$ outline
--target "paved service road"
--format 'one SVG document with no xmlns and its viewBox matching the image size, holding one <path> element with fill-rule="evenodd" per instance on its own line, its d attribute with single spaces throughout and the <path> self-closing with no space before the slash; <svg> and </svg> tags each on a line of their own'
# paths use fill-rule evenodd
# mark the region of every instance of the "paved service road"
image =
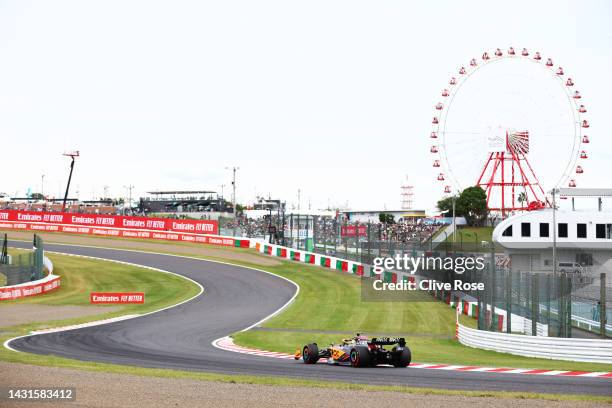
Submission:
<svg viewBox="0 0 612 408">
<path fill-rule="evenodd" d="M 134 263 L 170 271 L 191 278 L 204 286 L 205 292 L 196 299 L 174 308 L 134 319 L 69 331 L 45 334 L 17 339 L 10 343 L 11 347 L 21 351 L 42 354 L 52 354 L 80 360 L 149 367 L 207 371 L 220 373 L 294 377 L 349 382 L 467 390 L 495 390 L 573 394 L 612 395 L 612 383 L 609 379 L 486 373 L 384 367 L 361 369 L 324 365 L 305 365 L 300 362 L 241 354 L 220 350 L 211 345 L 212 341 L 252 325 L 282 307 L 293 295 L 296 289 L 290 282 L 272 275 L 241 267 L 206 261 L 166 255 L 68 245 L 57 245 L 46 243 L 45 248 L 50 251 L 91 256 Z M 13 243 L 17 246 L 27 247 L 28 243 Z"/>
</svg>

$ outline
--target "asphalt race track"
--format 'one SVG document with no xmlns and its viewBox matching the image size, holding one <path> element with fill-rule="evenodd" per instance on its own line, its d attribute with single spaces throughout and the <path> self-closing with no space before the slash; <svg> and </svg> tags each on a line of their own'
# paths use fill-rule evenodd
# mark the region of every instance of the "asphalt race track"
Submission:
<svg viewBox="0 0 612 408">
<path fill-rule="evenodd" d="M 51 333 L 17 339 L 9 343 L 11 347 L 21 351 L 40 354 L 52 354 L 74 359 L 146 367 L 205 371 L 229 374 L 242 374 L 266 376 L 283 376 L 348 382 L 468 390 L 493 390 L 571 394 L 612 395 L 612 383 L 609 379 L 597 378 L 485 373 L 385 367 L 358 369 L 321 364 L 306 365 L 296 361 L 255 356 L 220 350 L 211 345 L 212 341 L 252 325 L 282 307 L 295 294 L 295 287 L 285 280 L 272 275 L 240 267 L 200 260 L 165 255 L 45 243 L 46 250 L 135 263 L 170 271 L 191 278 L 204 286 L 205 292 L 196 299 L 171 309 L 129 320 L 63 332 Z M 29 247 L 29 243 L 12 243 L 16 246 Z M 414 359 L 419 362 L 418 354 Z"/>
</svg>

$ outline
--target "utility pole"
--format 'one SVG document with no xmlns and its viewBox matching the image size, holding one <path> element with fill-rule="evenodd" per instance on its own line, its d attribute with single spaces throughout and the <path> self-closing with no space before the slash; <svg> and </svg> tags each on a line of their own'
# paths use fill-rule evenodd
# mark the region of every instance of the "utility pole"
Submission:
<svg viewBox="0 0 612 408">
<path fill-rule="evenodd" d="M 232 170 L 232 203 L 234 216 L 236 219 L 236 171 L 240 169 L 238 168 L 240 167 L 226 167 L 226 170 Z"/>
<path fill-rule="evenodd" d="M 75 162 L 75 158 L 80 156 L 79 151 L 72 151 L 74 152 L 64 153 L 63 155 L 71 158 L 71 160 L 69 176 L 66 188 L 62 206 L 62 212 L 65 212 L 67 198 L 69 193 L 69 189 L 73 172 Z"/>
<path fill-rule="evenodd" d="M 127 185 L 129 186 L 124 186 L 128 191 L 128 204 L 131 212 L 132 204 L 132 191 L 134 187 L 133 185 Z M 124 207 L 125 209 L 125 204 Z"/>
<path fill-rule="evenodd" d="M 452 203 L 453 219 L 453 252 L 454 250 L 454 245 L 456 241 L 457 230 L 456 225 L 456 210 L 455 212 L 456 206 L 456 195 L 453 195 Z"/>
<path fill-rule="evenodd" d="M 43 173 L 41 176 L 41 194 L 43 197 L 44 200 L 44 180 L 45 176 Z"/>
<path fill-rule="evenodd" d="M 298 214 L 300 211 L 301 194 L 301 189 L 298 189 L 297 194 L 298 203 L 297 204 Z"/>
</svg>

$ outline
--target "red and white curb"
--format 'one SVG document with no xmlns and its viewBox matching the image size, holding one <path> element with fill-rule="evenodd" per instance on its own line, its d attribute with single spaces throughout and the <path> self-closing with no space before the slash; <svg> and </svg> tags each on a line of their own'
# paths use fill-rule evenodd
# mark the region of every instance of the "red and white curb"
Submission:
<svg viewBox="0 0 612 408">
<path fill-rule="evenodd" d="M 607 378 L 612 379 L 612 372 L 597 372 L 575 371 L 552 370 L 538 369 L 528 369 L 489 367 L 470 366 L 441 364 L 411 363 L 409 367 L 419 369 L 430 369 L 465 372 L 481 372 L 511 374 L 525 374 L 536 375 L 559 376 L 582 377 Z M 254 349 L 241 346 L 235 344 L 232 338 L 228 336 L 213 341 L 212 345 L 220 349 L 244 354 L 290 360 L 294 360 L 294 356 L 291 354 Z M 320 362 L 326 362 L 326 359 L 321 359 Z"/>
</svg>

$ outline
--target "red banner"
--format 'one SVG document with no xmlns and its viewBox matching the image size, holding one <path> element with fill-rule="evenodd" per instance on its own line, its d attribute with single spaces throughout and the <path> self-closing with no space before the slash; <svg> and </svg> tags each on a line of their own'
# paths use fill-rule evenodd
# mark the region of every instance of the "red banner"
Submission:
<svg viewBox="0 0 612 408">
<path fill-rule="evenodd" d="M 145 300 L 145 294 L 141 292 L 92 292 L 90 294 L 90 303 L 93 304 L 144 304 Z"/>
<path fill-rule="evenodd" d="M 56 276 L 51 278 L 46 278 L 41 281 L 30 284 L 26 284 L 4 287 L 0 287 L 0 301 L 5 300 L 11 300 L 25 297 L 34 296 L 51 291 L 58 288 L 60 285 L 60 276 Z"/>
<path fill-rule="evenodd" d="M 183 233 L 127 230 L 117 229 L 51 224 L 44 224 L 17 222 L 4 222 L 0 221 L 0 229 L 8 229 L 27 230 L 43 232 L 55 232 L 72 233 L 116 237 L 150 239 L 191 242 L 215 245 L 249 247 L 249 240 L 241 240 L 228 237 L 200 235 Z"/>
<path fill-rule="evenodd" d="M 363 237 L 367 236 L 367 226 L 363 225 L 364 226 L 342 226 L 341 229 L 341 236 L 344 237 L 354 237 L 358 236 Z"/>
<path fill-rule="evenodd" d="M 4 221 L 30 223 L 72 225 L 74 226 L 114 228 L 126 230 L 143 230 L 173 232 L 200 234 L 218 234 L 218 222 L 211 220 L 190 220 L 158 218 L 106 215 L 97 215 L 69 213 L 55 213 L 9 210 L 0 210 L 0 222 Z"/>
</svg>

